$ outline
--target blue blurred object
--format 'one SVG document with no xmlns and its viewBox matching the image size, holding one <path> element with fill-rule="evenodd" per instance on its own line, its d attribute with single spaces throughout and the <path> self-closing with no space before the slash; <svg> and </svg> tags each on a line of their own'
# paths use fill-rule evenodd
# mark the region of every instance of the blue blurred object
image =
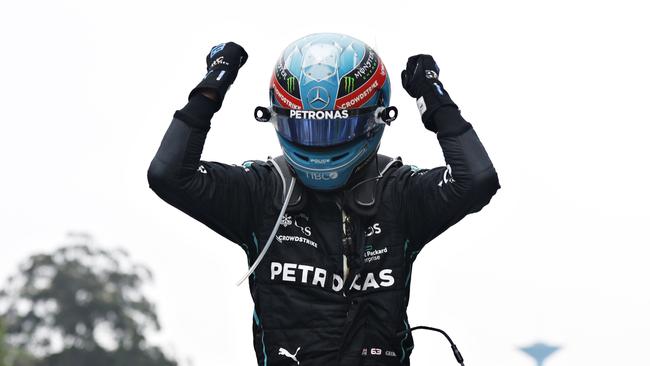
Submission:
<svg viewBox="0 0 650 366">
<path fill-rule="evenodd" d="M 560 347 L 554 346 L 549 345 L 541 342 L 539 342 L 530 346 L 524 347 L 520 347 L 519 349 L 533 358 L 536 362 L 538 366 L 542 366 L 547 357 L 548 357 L 555 352 L 560 349 Z"/>
</svg>

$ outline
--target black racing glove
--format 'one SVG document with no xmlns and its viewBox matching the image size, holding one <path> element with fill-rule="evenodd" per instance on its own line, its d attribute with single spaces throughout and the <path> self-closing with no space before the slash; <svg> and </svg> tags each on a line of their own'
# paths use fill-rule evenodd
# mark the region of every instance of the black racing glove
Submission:
<svg viewBox="0 0 650 366">
<path fill-rule="evenodd" d="M 239 69 L 247 62 L 248 55 L 244 49 L 239 45 L 233 42 L 229 42 L 214 46 L 206 57 L 207 73 L 204 78 L 190 93 L 189 100 L 198 92 L 202 90 L 210 90 L 215 92 L 217 96 L 216 102 L 218 105 L 217 110 L 221 106 L 224 97 L 228 89 L 235 79 Z"/>
<path fill-rule="evenodd" d="M 451 99 L 438 78 L 439 72 L 439 68 L 433 58 L 429 55 L 421 54 L 409 57 L 406 67 L 401 73 L 402 85 L 411 97 L 417 98 L 417 105 L 421 115 L 422 121 L 427 129 L 436 132 L 438 131 L 434 118 L 435 113 L 443 106 L 452 106 L 457 107 Z"/>
</svg>

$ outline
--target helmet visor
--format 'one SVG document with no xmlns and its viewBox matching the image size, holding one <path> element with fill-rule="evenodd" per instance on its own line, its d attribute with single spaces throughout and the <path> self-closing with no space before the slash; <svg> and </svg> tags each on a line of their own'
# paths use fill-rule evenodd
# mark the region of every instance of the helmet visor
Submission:
<svg viewBox="0 0 650 366">
<path fill-rule="evenodd" d="M 376 107 L 348 110 L 307 111 L 303 110 L 292 110 L 274 107 L 275 114 L 274 123 L 277 132 L 283 137 L 291 142 L 306 146 L 331 146 L 351 141 L 358 137 L 366 134 L 379 124 L 376 115 Z"/>
</svg>

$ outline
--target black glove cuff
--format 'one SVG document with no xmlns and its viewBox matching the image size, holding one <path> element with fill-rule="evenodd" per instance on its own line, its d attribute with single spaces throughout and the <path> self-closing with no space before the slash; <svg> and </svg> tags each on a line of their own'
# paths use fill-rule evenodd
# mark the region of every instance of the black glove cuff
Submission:
<svg viewBox="0 0 650 366">
<path fill-rule="evenodd" d="M 208 89 L 214 91 L 218 95 L 218 99 L 223 100 L 230 86 L 234 81 L 238 73 L 238 70 L 215 69 L 207 74 L 205 78 L 190 92 L 188 99 L 190 99 L 202 89 Z"/>
<path fill-rule="evenodd" d="M 458 108 L 454 105 L 448 105 L 439 108 L 435 113 L 433 117 L 435 127 L 437 128 L 437 133 L 438 137 L 451 137 L 460 135 L 472 127 L 462 116 Z"/>
<path fill-rule="evenodd" d="M 190 126 L 204 130 L 208 130 L 210 127 L 210 121 L 214 114 L 220 109 L 222 101 L 221 99 L 213 100 L 200 93 L 193 94 L 188 103 L 180 110 L 176 111 L 174 117 L 182 120 Z"/>
<path fill-rule="evenodd" d="M 416 99 L 418 108 L 420 112 L 422 120 L 426 128 L 437 133 L 436 120 L 435 115 L 440 108 L 447 106 L 452 106 L 457 110 L 458 108 L 445 91 L 442 96 L 435 92 L 430 92 Z"/>
<path fill-rule="evenodd" d="M 212 91 L 216 94 L 219 105 L 220 106 L 230 85 L 230 84 L 223 85 L 223 83 L 206 83 L 202 82 L 192 90 L 188 96 L 188 101 L 192 99 L 196 95 L 201 94 L 200 91 L 203 90 L 208 90 Z"/>
</svg>

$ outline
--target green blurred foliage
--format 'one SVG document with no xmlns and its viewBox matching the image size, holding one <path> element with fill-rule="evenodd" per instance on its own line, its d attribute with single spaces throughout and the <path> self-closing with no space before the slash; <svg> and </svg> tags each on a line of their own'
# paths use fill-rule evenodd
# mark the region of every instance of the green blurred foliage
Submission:
<svg viewBox="0 0 650 366">
<path fill-rule="evenodd" d="M 143 286 L 152 280 L 152 274 L 146 267 L 133 263 L 124 250 L 107 250 L 95 247 L 90 236 L 81 234 L 69 237 L 73 242 L 52 252 L 33 255 L 20 265 L 18 273 L 10 278 L 0 295 L 0 317 L 5 327 L 5 355 L 6 364 L 0 366 L 177 366 L 176 362 L 165 355 L 161 349 L 148 343 L 147 337 L 161 329 L 154 304 L 143 294 Z"/>
<path fill-rule="evenodd" d="M 0 319 L 0 366 L 6 366 L 7 349 L 7 345 L 5 341 L 5 335 L 4 326 L 2 322 L 2 319 Z"/>
<path fill-rule="evenodd" d="M 35 357 L 27 352 L 19 348 L 13 347 L 9 345 L 5 337 L 6 332 L 4 324 L 1 317 L 0 320 L 0 366 L 38 366 L 39 360 Z"/>
</svg>

